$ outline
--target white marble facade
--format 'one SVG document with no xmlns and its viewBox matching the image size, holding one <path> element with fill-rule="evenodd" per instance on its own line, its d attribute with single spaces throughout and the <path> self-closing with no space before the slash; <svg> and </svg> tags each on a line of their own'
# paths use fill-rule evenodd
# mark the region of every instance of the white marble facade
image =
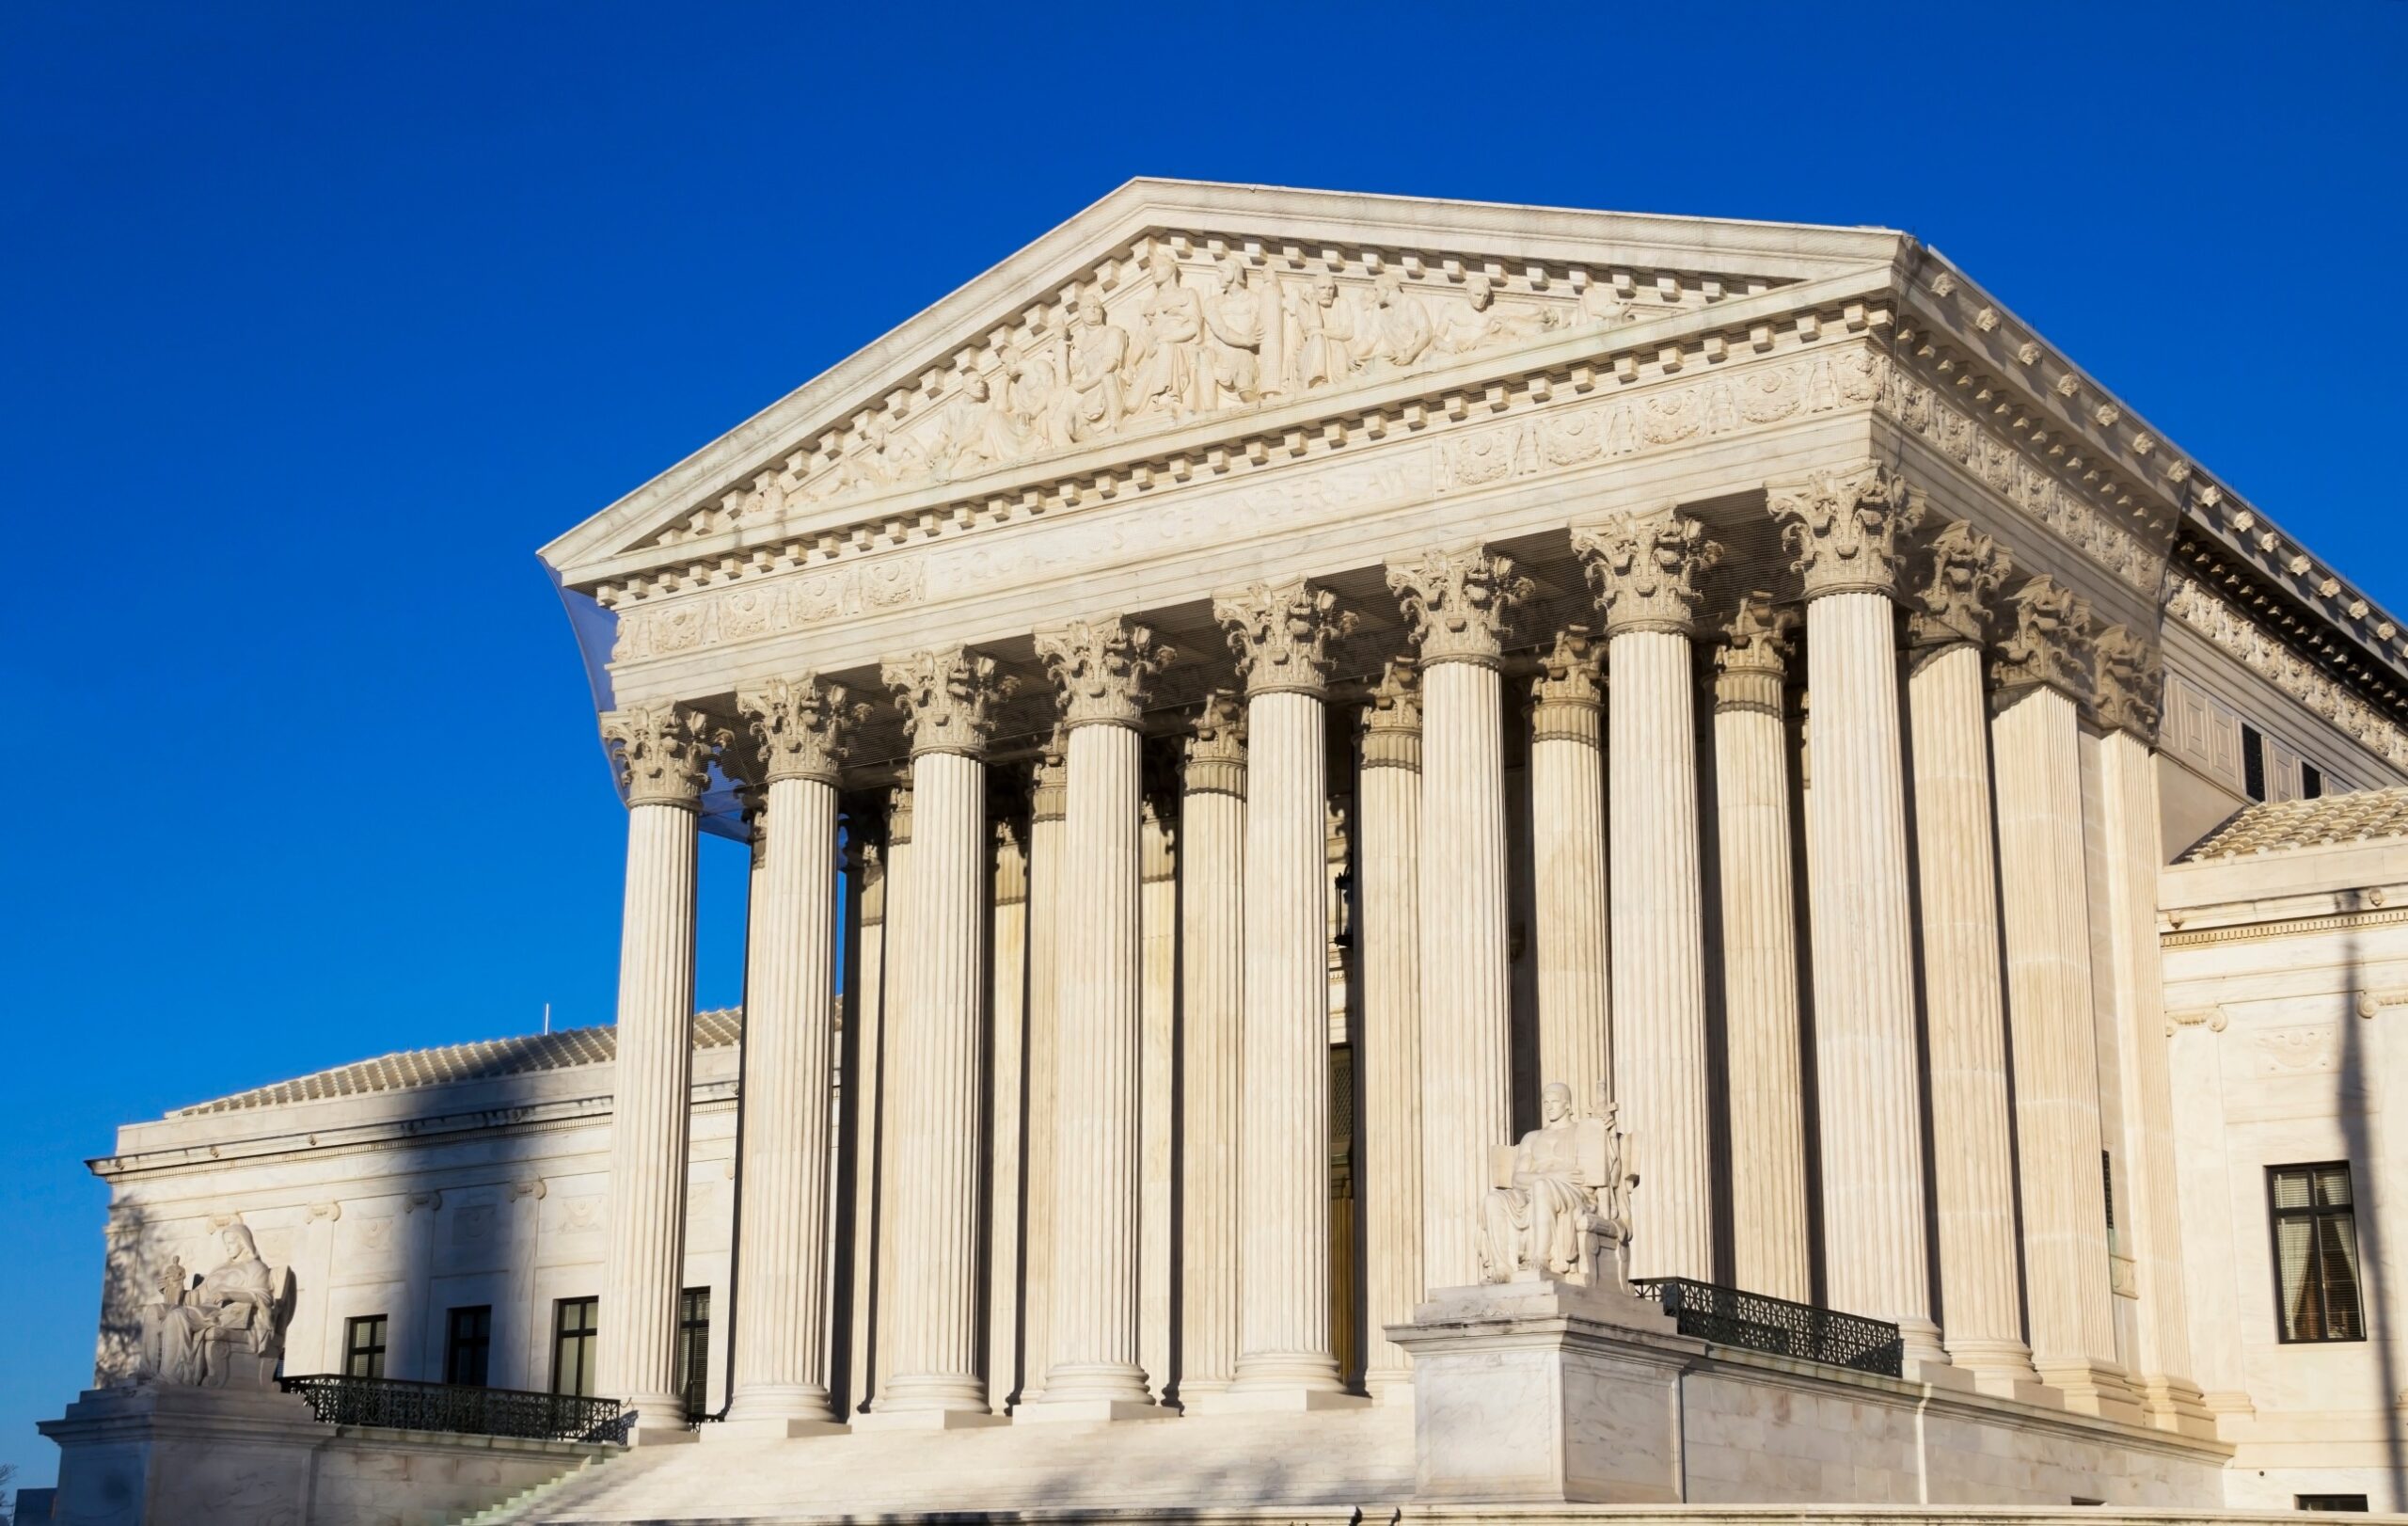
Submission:
<svg viewBox="0 0 2408 1526">
<path fill-rule="evenodd" d="M 126 1129 L 118 1153 L 102 1376 L 121 1372 L 136 1288 L 213 1218 L 237 1214 L 300 1275 L 287 1368 L 334 1370 L 344 1317 L 389 1311 L 396 1375 L 439 1376 L 442 1310 L 491 1303 L 499 1384 L 547 1388 L 554 1300 L 602 1297 L 601 1390 L 637 1403 L 655 1439 L 685 1437 L 672 1370 L 679 1289 L 713 1289 L 709 1440 L 1178 1417 L 1313 1416 L 1414 1402 L 1412 1310 L 1497 1263 L 1560 1263 L 1562 1248 L 1505 1242 L 1534 1210 L 1491 1199 L 1491 1153 L 1535 1127 L 1614 1120 L 1610 1260 L 1895 1321 L 1919 1391 L 2132 1457 L 2272 1457 L 2251 1501 L 2376 1486 L 2381 1339 L 2302 1365 L 2265 1350 L 2266 1277 L 2215 1278 L 2264 1239 L 2241 1181 L 2285 1148 L 2408 1170 L 2350 1130 L 2354 1104 L 2198 1073 L 2210 969 L 2160 917 L 2162 866 L 2246 801 L 2408 781 L 2408 648 L 2392 620 L 1936 253 L 1902 234 L 1135 181 L 544 549 L 569 595 L 608 614 L 606 739 L 629 811 L 616 1059 L 202 1109 Z M 704 829 L 754 840 L 742 1151 L 732 1024 L 692 1021 L 694 844 Z M 1769 1474 L 1680 1488 L 1670 1499 L 1781 1500 Z M 2318 1430 L 2341 1391 L 2364 1444 Z M 2199 1503 L 2190 1484 L 2122 1502 Z"/>
</svg>

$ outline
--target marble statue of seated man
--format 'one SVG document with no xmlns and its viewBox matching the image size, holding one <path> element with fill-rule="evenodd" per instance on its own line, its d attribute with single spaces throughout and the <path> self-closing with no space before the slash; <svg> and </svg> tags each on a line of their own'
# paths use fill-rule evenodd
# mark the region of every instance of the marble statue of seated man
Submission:
<svg viewBox="0 0 2408 1526">
<path fill-rule="evenodd" d="M 1602 1099 L 1594 1116 L 1576 1115 L 1569 1087 L 1552 1082 L 1541 1093 L 1542 1126 L 1526 1134 L 1516 1145 L 1492 1151 L 1492 1185 L 1481 1203 L 1481 1257 L 1483 1280 L 1497 1282 L 1530 1278 L 1589 1283 L 1596 1278 L 1601 1261 L 1609 1261 L 1606 1275 L 1619 1280 L 1627 1236 L 1626 1192 L 1637 1177 L 1625 1175 L 1624 1137 L 1615 1127 L 1616 1106 Z"/>
<path fill-rule="evenodd" d="M 250 1229 L 237 1222 L 220 1232 L 228 1260 L 187 1289 L 181 1259 L 172 1260 L 159 1282 L 160 1300 L 145 1310 L 142 1376 L 160 1384 L 221 1388 L 240 1376 L 243 1387 L 270 1387 L 294 1303 L 291 1271 L 272 1271 L 259 1255 Z"/>
</svg>

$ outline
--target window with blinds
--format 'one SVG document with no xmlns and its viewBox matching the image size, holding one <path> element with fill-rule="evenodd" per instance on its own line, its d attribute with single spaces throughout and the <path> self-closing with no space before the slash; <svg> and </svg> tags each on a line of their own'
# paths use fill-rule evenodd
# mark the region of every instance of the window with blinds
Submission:
<svg viewBox="0 0 2408 1526">
<path fill-rule="evenodd" d="M 2366 1340 L 2361 1275 L 2350 1170 L 2346 1162 L 2270 1168 L 2268 1172 L 2278 1301 L 2278 1328 L 2284 1343 Z"/>
</svg>

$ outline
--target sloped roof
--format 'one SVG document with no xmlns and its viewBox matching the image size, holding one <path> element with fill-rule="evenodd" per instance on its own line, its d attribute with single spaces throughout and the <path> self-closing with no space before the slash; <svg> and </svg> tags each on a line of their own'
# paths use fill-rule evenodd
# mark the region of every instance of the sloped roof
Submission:
<svg viewBox="0 0 2408 1526">
<path fill-rule="evenodd" d="M 2313 799 L 2253 804 L 2241 810 L 2180 856 L 2179 863 L 2193 863 L 2396 837 L 2408 836 L 2408 787 L 2353 792 Z"/>
<path fill-rule="evenodd" d="M 344 1065 L 173 1110 L 167 1117 L 182 1118 L 469 1081 L 486 1080 L 609 1062 L 615 1058 L 615 1026 L 599 1025 L 554 1032 L 398 1052 Z M 735 1044 L 741 1032 L 741 1008 L 698 1012 L 693 1030 L 696 1049 L 714 1049 Z"/>
</svg>

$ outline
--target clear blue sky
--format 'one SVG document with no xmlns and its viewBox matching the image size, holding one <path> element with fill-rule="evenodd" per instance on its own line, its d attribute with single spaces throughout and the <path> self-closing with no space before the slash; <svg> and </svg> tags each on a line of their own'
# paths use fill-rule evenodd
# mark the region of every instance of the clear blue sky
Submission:
<svg viewBox="0 0 2408 1526">
<path fill-rule="evenodd" d="M 1343 14 L 1178 7 L 1105 17 L 1005 6 L 959 19 L 881 7 L 117 5 L 7 6 L 0 416 L 14 573 L 0 604 L 15 787 L 0 836 L 6 1054 L 0 1165 L 13 1216 L 0 1282 L 0 1457 L 43 1482 L 56 1454 L 32 1429 L 88 1379 L 104 1195 L 82 1168 L 119 1121 L 338 1061 L 450 1041 L 610 1018 L 623 833 L 575 649 L 533 548 L 1134 174 L 1907 228 L 1957 259 L 2059 345 L 2396 610 L 2408 610 L 2397 462 L 2408 7 L 2390 5 L 1751 8 L 1384 8 Z M 702 1001 L 737 998 L 741 850 L 706 846 Z"/>
</svg>

